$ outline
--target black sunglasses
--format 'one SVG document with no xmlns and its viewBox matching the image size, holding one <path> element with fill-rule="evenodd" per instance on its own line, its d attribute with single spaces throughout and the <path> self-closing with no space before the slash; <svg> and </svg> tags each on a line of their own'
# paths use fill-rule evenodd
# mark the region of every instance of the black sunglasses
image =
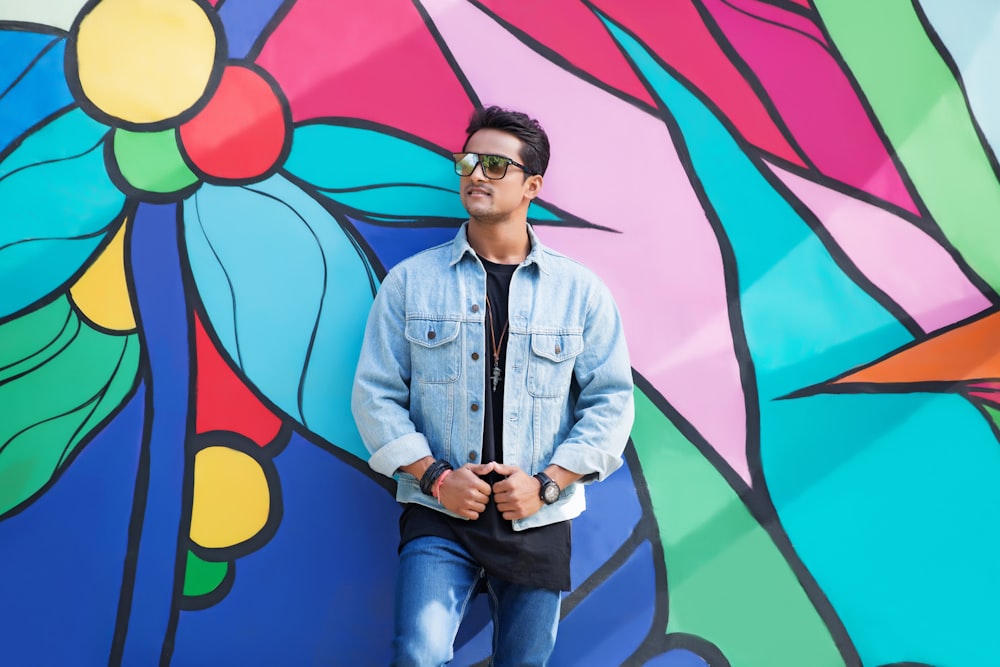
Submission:
<svg viewBox="0 0 1000 667">
<path fill-rule="evenodd" d="M 504 178 L 507 172 L 508 166 L 512 165 L 521 169 L 528 175 L 534 175 L 534 173 L 523 165 L 503 155 L 466 152 L 453 153 L 456 174 L 462 176 L 469 176 L 474 172 L 477 165 L 481 165 L 484 176 L 491 180 L 500 180 Z"/>
</svg>

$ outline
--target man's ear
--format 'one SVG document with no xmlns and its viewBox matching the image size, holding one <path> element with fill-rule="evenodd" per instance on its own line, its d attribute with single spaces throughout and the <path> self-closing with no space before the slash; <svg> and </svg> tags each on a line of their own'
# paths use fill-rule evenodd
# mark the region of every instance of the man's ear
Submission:
<svg viewBox="0 0 1000 667">
<path fill-rule="evenodd" d="M 543 176 L 535 174 L 527 177 L 525 184 L 525 197 L 530 200 L 536 198 L 539 194 L 541 190 L 543 182 Z"/>
</svg>

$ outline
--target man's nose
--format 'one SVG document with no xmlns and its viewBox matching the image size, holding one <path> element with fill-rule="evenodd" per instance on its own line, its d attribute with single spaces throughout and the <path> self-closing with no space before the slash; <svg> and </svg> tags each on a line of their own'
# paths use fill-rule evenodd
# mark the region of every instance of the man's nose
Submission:
<svg viewBox="0 0 1000 667">
<path fill-rule="evenodd" d="M 470 179 L 483 181 L 490 180 L 486 177 L 484 169 L 481 161 L 477 161 L 477 162 L 470 176 Z M 480 174 L 477 176 L 477 172 Z"/>
</svg>

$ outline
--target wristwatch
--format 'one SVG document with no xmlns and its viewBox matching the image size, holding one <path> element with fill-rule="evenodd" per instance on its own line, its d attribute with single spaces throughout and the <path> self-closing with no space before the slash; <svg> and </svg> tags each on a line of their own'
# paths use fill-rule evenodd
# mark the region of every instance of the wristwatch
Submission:
<svg viewBox="0 0 1000 667">
<path fill-rule="evenodd" d="M 546 505 L 550 505 L 554 503 L 559 499 L 561 492 L 560 486 L 542 471 L 532 476 L 541 483 L 540 494 L 540 498 Z"/>
</svg>

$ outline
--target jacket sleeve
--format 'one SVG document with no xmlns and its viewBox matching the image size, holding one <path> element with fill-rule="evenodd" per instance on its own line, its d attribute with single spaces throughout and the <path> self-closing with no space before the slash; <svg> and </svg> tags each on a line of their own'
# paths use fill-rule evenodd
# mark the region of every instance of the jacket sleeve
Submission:
<svg viewBox="0 0 1000 667">
<path fill-rule="evenodd" d="M 369 465 L 375 471 L 390 477 L 400 468 L 432 454 L 426 438 L 417 431 L 409 413 L 411 372 L 409 346 L 404 336 L 405 326 L 405 298 L 402 284 L 398 276 L 391 271 L 377 294 L 370 312 L 353 385 L 351 409 L 363 442 L 371 454 Z"/>
<path fill-rule="evenodd" d="M 575 363 L 574 376 L 579 388 L 574 415 L 576 421 L 566 439 L 556 447 L 550 462 L 584 476 L 582 481 L 586 483 L 603 479 L 622 465 L 622 454 L 627 443 L 634 419 L 634 391 L 631 367 L 620 314 L 609 290 L 599 282 L 588 311 L 584 332 L 584 348 Z"/>
</svg>

